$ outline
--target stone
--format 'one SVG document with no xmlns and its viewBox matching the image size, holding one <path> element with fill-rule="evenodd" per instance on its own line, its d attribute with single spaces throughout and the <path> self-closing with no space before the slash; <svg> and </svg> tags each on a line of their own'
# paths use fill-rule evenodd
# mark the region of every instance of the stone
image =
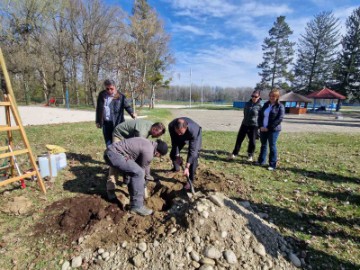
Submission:
<svg viewBox="0 0 360 270">
<path fill-rule="evenodd" d="M 193 251 L 193 247 L 191 246 L 187 246 L 186 248 L 186 252 L 189 253 L 192 251 Z"/>
<path fill-rule="evenodd" d="M 214 206 L 213 206 L 210 208 L 211 212 L 215 212 L 216 210 Z"/>
<path fill-rule="evenodd" d="M 190 257 L 191 255 L 192 260 L 197 262 L 201 259 L 200 258 L 199 254 L 195 251 L 194 250 L 190 252 Z"/>
<path fill-rule="evenodd" d="M 196 206 L 196 210 L 200 213 L 206 210 L 207 210 L 208 207 L 206 205 L 202 204 L 197 204 Z"/>
<path fill-rule="evenodd" d="M 109 252 L 105 252 L 101 254 L 101 257 L 105 260 L 107 258 L 109 258 L 110 254 Z"/>
<path fill-rule="evenodd" d="M 206 247 L 203 253 L 205 257 L 213 259 L 219 259 L 222 255 L 222 254 L 218 249 L 213 246 L 210 246 Z"/>
<path fill-rule="evenodd" d="M 255 244 L 253 248 L 254 248 L 255 253 L 256 253 L 263 257 L 266 255 L 266 251 L 264 246 L 260 243 L 256 244 Z"/>
<path fill-rule="evenodd" d="M 202 265 L 199 269 L 200 270 L 213 270 L 214 269 L 212 265 L 207 265 L 206 264 Z"/>
<path fill-rule="evenodd" d="M 191 264 L 195 269 L 197 269 L 201 266 L 198 262 L 194 261 L 192 261 Z"/>
<path fill-rule="evenodd" d="M 70 266 L 70 262 L 69 261 L 65 261 L 62 265 L 62 266 L 61 270 L 68 270 Z"/>
<path fill-rule="evenodd" d="M 97 252 L 99 254 L 101 254 L 105 252 L 105 250 L 101 248 L 99 248 Z"/>
<path fill-rule="evenodd" d="M 177 230 L 175 227 L 172 227 L 169 232 L 171 234 L 175 233 Z"/>
<path fill-rule="evenodd" d="M 204 210 L 201 214 L 203 218 L 204 217 L 206 220 L 209 216 L 209 212 L 205 210 L 205 212 Z"/>
<path fill-rule="evenodd" d="M 226 238 L 228 234 L 227 231 L 222 231 L 221 233 L 221 237 L 224 238 Z"/>
<path fill-rule="evenodd" d="M 215 260 L 208 258 L 202 258 L 200 261 L 201 264 L 204 264 L 214 266 L 215 264 Z"/>
<path fill-rule="evenodd" d="M 144 242 L 140 242 L 142 243 L 139 243 L 137 247 L 140 251 L 145 252 L 147 249 L 147 244 Z"/>
<path fill-rule="evenodd" d="M 78 244 L 80 244 L 84 241 L 84 237 L 79 237 L 78 242 Z"/>
<path fill-rule="evenodd" d="M 236 264 L 238 262 L 237 259 L 236 255 L 235 254 L 232 250 L 228 250 L 224 251 L 224 257 L 227 262 L 227 263 L 232 264 Z"/>
<path fill-rule="evenodd" d="M 81 266 L 82 262 L 82 257 L 80 256 L 76 256 L 78 257 L 74 257 L 72 260 L 71 265 L 72 268 L 77 268 Z"/>
<path fill-rule="evenodd" d="M 294 266 L 299 267 L 301 267 L 301 262 L 299 258 L 293 253 L 290 253 L 289 255 L 289 259 L 290 259 Z"/>
<path fill-rule="evenodd" d="M 240 203 L 243 207 L 248 208 L 252 207 L 251 206 L 250 202 L 248 201 L 241 201 Z"/>
<path fill-rule="evenodd" d="M 153 243 L 154 247 L 158 247 L 160 244 L 161 243 L 156 240 L 155 239 Z"/>
<path fill-rule="evenodd" d="M 122 248 L 126 248 L 128 243 L 126 242 L 128 241 L 124 241 L 121 245 Z"/>
<path fill-rule="evenodd" d="M 132 258 L 132 263 L 133 263 L 135 267 L 140 268 L 142 268 L 143 262 L 144 264 L 144 259 L 142 255 L 142 253 L 140 253 L 138 254 Z"/>
<path fill-rule="evenodd" d="M 224 205 L 224 201 L 217 196 L 215 195 L 210 195 L 209 198 L 209 200 L 215 204 L 216 205 L 220 207 L 223 207 Z"/>
<path fill-rule="evenodd" d="M 194 243 L 199 244 L 200 244 L 201 240 L 199 236 L 195 236 L 193 239 Z"/>
<path fill-rule="evenodd" d="M 206 222 L 205 221 L 204 219 L 200 219 L 199 222 L 200 225 L 202 225 Z"/>
</svg>

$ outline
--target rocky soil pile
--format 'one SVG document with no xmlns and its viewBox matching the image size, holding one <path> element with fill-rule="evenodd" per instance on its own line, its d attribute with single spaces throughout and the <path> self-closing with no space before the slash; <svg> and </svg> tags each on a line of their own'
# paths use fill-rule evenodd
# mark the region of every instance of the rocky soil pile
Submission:
<svg viewBox="0 0 360 270">
<path fill-rule="evenodd" d="M 169 208 L 154 217 L 141 217 L 125 212 L 122 219 L 128 221 L 121 224 L 114 222 L 114 216 L 104 214 L 109 222 L 100 226 L 77 239 L 72 244 L 77 246 L 78 252 L 70 258 L 64 258 L 60 263 L 62 270 L 80 267 L 84 269 L 203 269 L 291 269 L 305 266 L 305 262 L 299 254 L 294 253 L 294 247 L 283 238 L 277 231 L 274 225 L 270 224 L 252 211 L 251 206 L 247 201 L 239 203 L 226 197 L 220 193 L 210 192 L 193 197 L 191 200 L 181 196 L 172 196 L 171 204 L 167 204 Z M 107 243 L 101 242 L 97 235 L 116 231 L 119 236 L 119 230 L 124 232 L 121 237 Z M 143 223 L 148 225 L 137 227 L 139 223 Z"/>
</svg>

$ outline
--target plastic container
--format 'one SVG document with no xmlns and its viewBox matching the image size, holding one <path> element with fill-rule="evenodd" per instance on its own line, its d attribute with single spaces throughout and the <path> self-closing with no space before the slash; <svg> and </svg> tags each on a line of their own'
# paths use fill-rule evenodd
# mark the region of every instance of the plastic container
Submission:
<svg viewBox="0 0 360 270">
<path fill-rule="evenodd" d="M 40 173 L 41 177 L 47 177 L 45 176 L 56 177 L 57 175 L 57 160 L 56 155 L 40 155 L 42 156 L 38 156 L 38 160 Z M 50 160 L 49 162 L 49 158 L 50 156 Z"/>
<path fill-rule="evenodd" d="M 58 171 L 63 169 L 67 166 L 67 162 L 66 155 L 65 153 L 60 153 L 55 155 L 56 157 L 56 161 L 57 169 Z"/>
</svg>

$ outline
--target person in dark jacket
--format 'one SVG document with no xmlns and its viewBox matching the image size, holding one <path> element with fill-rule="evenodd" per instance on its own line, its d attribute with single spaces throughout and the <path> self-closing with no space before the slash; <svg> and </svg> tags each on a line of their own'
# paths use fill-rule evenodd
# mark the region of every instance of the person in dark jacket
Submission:
<svg viewBox="0 0 360 270">
<path fill-rule="evenodd" d="M 104 81 L 105 90 L 100 92 L 97 100 L 96 117 L 96 125 L 98 128 L 102 128 L 106 146 L 110 145 L 112 142 L 112 134 L 115 127 L 119 124 L 125 121 L 124 114 L 125 109 L 134 120 L 136 115 L 130 105 L 126 100 L 125 96 L 116 90 L 115 82 L 108 79 Z"/>
<path fill-rule="evenodd" d="M 251 99 L 245 104 L 244 111 L 244 118 L 240 127 L 237 137 L 235 146 L 232 152 L 228 158 L 230 160 L 235 158 L 239 153 L 242 143 L 246 136 L 248 137 L 249 141 L 247 153 L 248 153 L 248 161 L 252 162 L 255 149 L 257 136 L 258 132 L 258 113 L 261 108 L 260 100 L 261 101 L 260 95 L 260 91 L 254 91 L 251 96 Z"/>
<path fill-rule="evenodd" d="M 258 158 L 258 165 L 264 165 L 266 160 L 267 152 L 267 144 L 269 144 L 270 153 L 269 156 L 269 165 L 268 170 L 272 171 L 276 169 L 277 163 L 277 150 L 276 143 L 281 130 L 281 123 L 284 117 L 285 113 L 285 109 L 283 105 L 279 101 L 280 94 L 279 90 L 275 89 L 269 93 L 269 101 L 264 104 L 259 113 L 258 121 L 258 125 L 260 129 L 260 135 L 261 147 L 260 154 Z"/>
<path fill-rule="evenodd" d="M 170 122 L 168 128 L 171 139 L 172 148 L 170 153 L 170 157 L 173 163 L 172 171 L 179 171 L 182 164 L 182 160 L 180 156 L 180 152 L 187 142 L 189 144 L 188 151 L 185 168 L 184 169 L 184 175 L 188 176 L 192 182 L 194 178 L 198 164 L 199 152 L 201 148 L 202 140 L 202 128 L 195 122 L 189 118 L 185 117 L 180 117 L 182 118 L 177 118 Z M 184 188 L 186 189 L 190 189 L 189 183 L 187 183 Z"/>
<path fill-rule="evenodd" d="M 130 197 L 130 210 L 142 216 L 150 215 L 154 212 L 145 206 L 144 207 L 145 184 L 145 175 L 149 174 L 150 168 L 150 164 L 154 156 L 162 156 L 166 155 L 168 148 L 167 144 L 161 140 L 157 140 L 156 142 L 139 137 L 135 137 L 116 142 L 108 146 L 107 150 L 105 151 L 104 158 L 108 165 L 116 168 L 121 172 L 130 176 L 128 186 Z"/>
</svg>

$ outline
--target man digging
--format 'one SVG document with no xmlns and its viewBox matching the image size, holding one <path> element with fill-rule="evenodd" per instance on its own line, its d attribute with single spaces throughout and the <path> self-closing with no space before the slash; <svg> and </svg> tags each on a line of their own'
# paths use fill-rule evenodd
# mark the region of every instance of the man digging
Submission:
<svg viewBox="0 0 360 270">
<path fill-rule="evenodd" d="M 158 140 L 155 142 L 139 137 L 122 140 L 124 141 L 115 142 L 109 146 L 105 152 L 104 157 L 105 161 L 111 166 L 114 167 L 124 174 L 129 175 L 130 179 L 129 178 L 128 188 L 130 196 L 130 210 L 133 212 L 143 216 L 151 215 L 153 211 L 145 206 L 144 207 L 145 184 L 145 175 L 149 175 L 150 169 L 150 164 L 154 156 L 160 157 L 166 155 L 168 150 L 168 146 L 165 142 Z"/>
</svg>

